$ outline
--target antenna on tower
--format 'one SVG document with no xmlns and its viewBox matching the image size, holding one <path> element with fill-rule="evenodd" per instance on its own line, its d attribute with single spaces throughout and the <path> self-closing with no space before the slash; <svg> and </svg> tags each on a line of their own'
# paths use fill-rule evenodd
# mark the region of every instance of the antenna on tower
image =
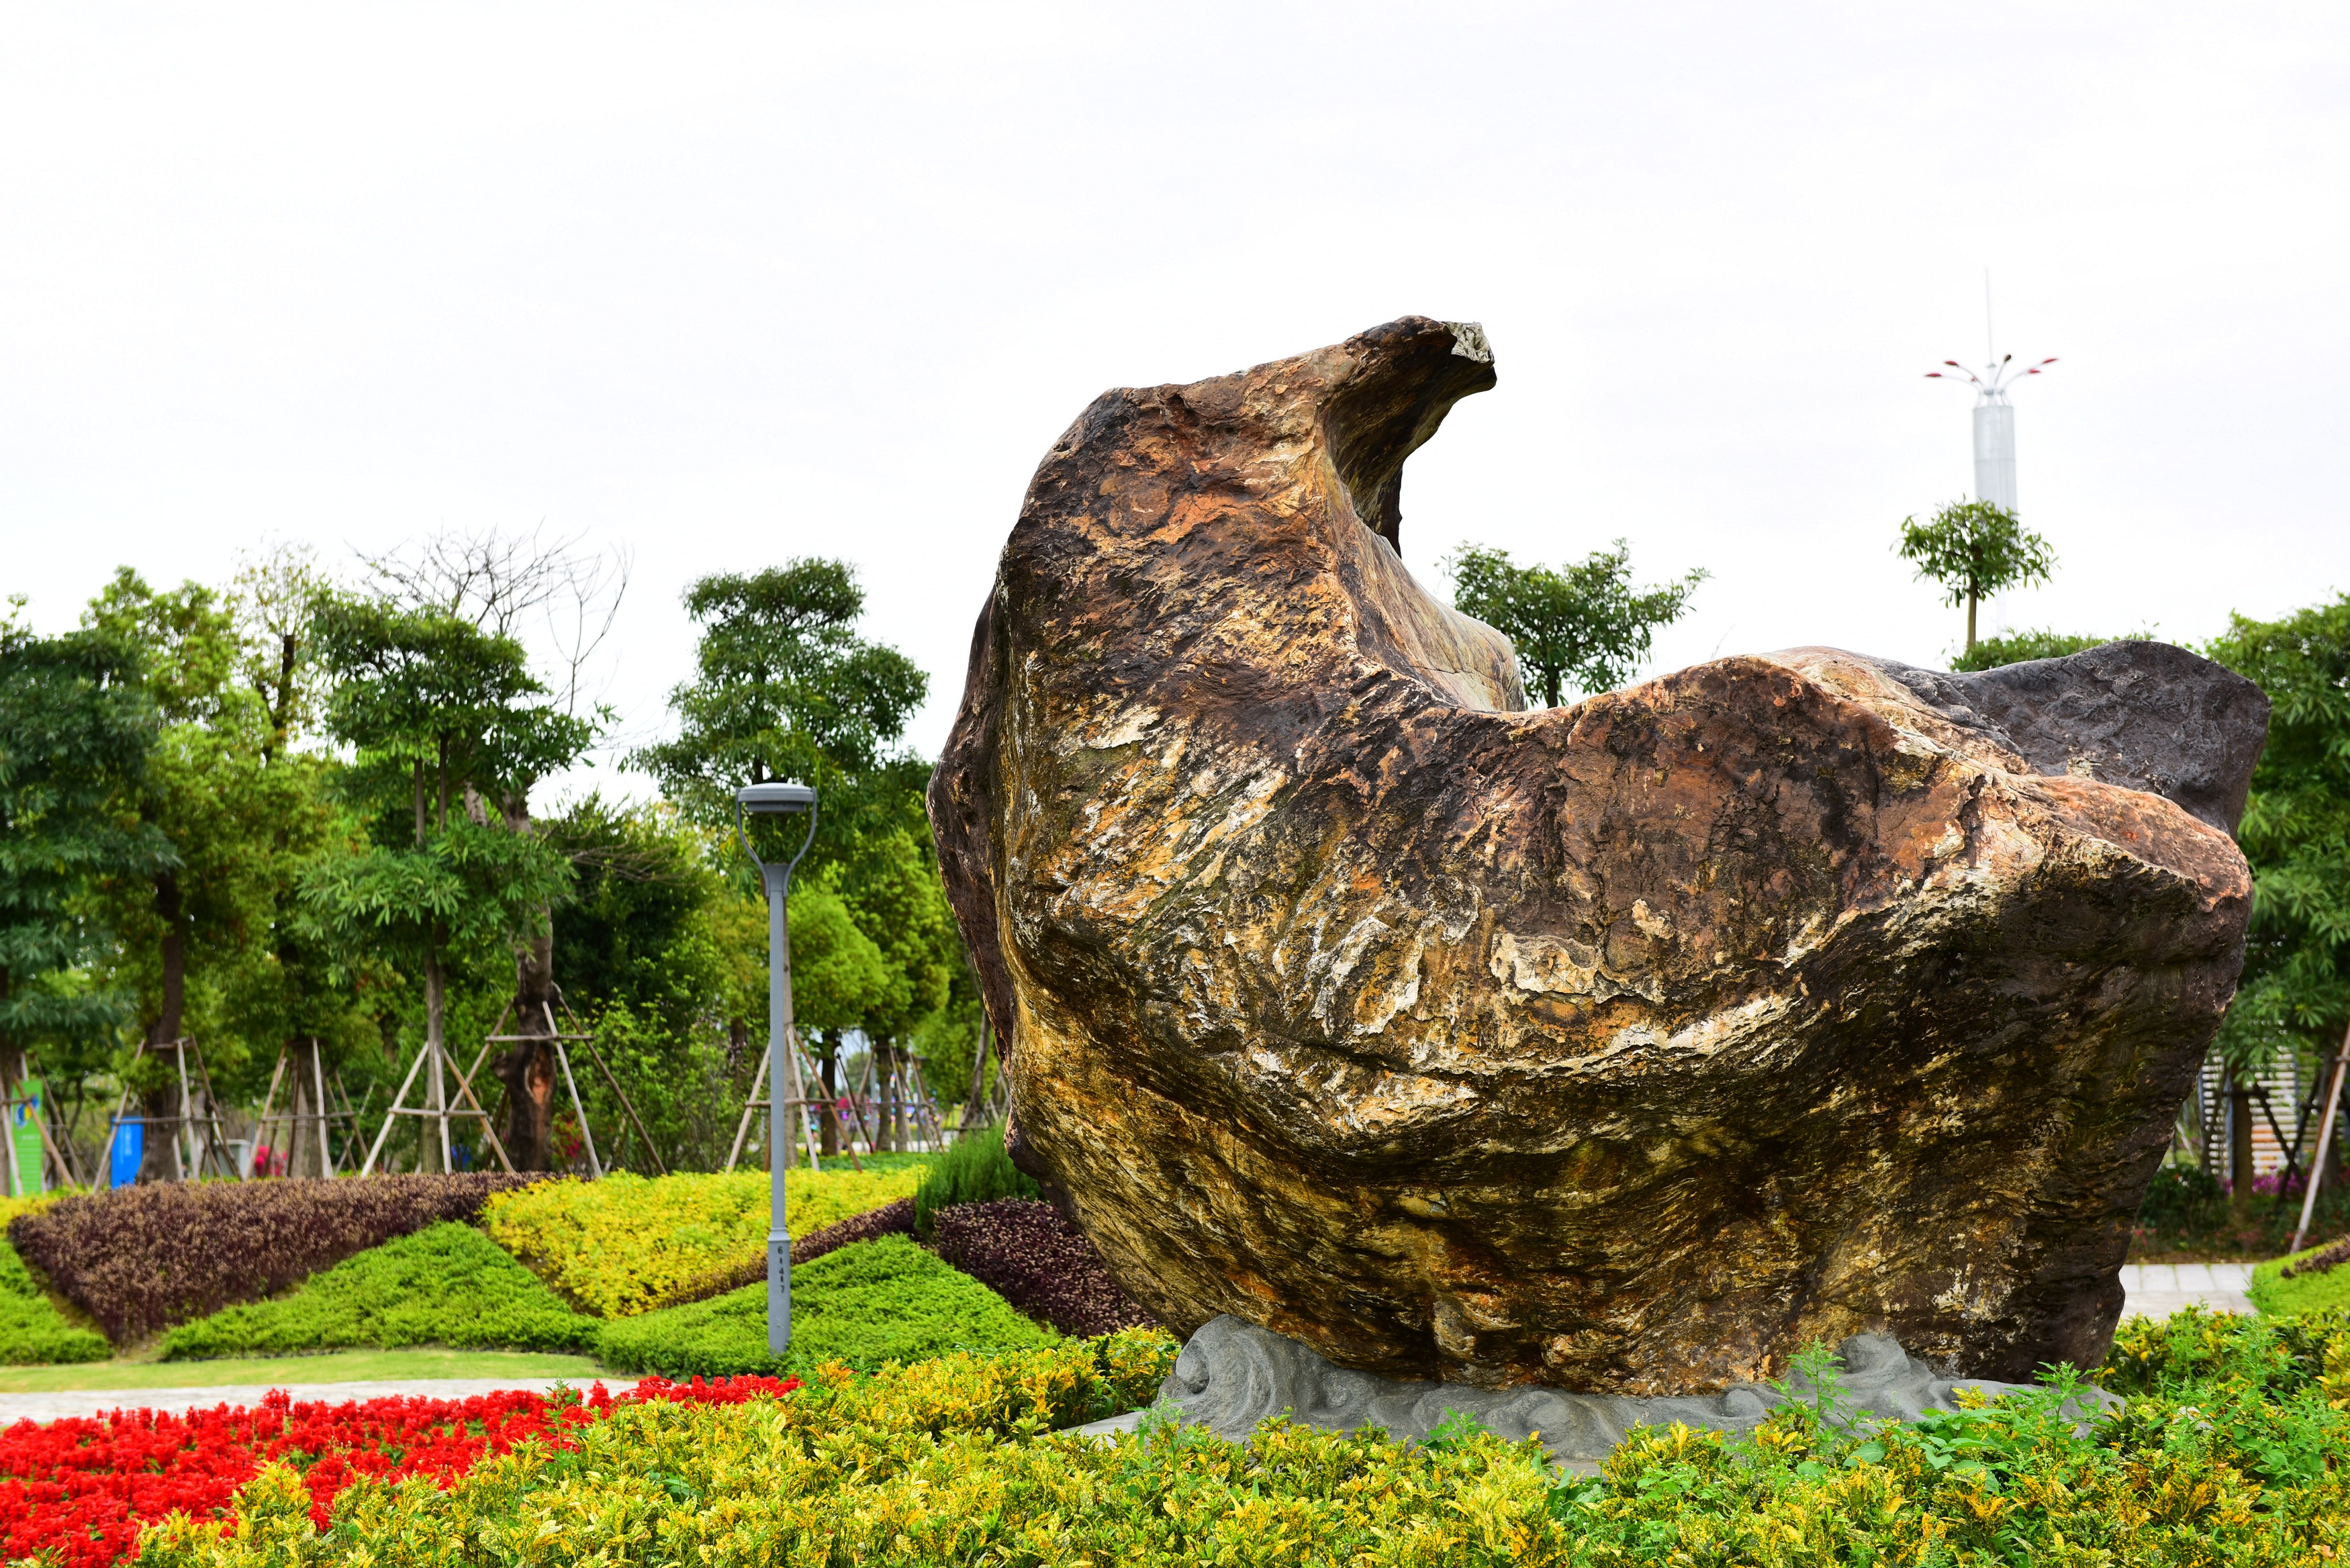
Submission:
<svg viewBox="0 0 2350 1568">
<path fill-rule="evenodd" d="M 1952 358 L 1941 362 L 1948 369 L 1927 372 L 1925 378 L 1965 380 L 1978 390 L 1973 415 L 1974 453 L 1977 496 L 2012 514 L 2018 513 L 2013 410 L 2007 392 L 2025 377 L 2036 376 L 2057 360 L 2054 356 L 2026 367 L 2014 366 L 2012 354 L 1998 356 L 1992 331 L 1991 278 L 1986 267 L 1985 286 L 1987 361 L 1980 375 L 1966 369 Z"/>
</svg>

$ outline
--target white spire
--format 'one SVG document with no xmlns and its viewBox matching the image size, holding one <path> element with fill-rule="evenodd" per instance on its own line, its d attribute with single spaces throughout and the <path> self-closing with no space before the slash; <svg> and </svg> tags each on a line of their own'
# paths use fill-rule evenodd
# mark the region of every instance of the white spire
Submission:
<svg viewBox="0 0 2350 1568">
<path fill-rule="evenodd" d="M 1939 370 L 1926 373 L 1928 379 L 1962 379 L 1978 389 L 1978 400 L 1973 411 L 1974 457 L 1977 497 L 2012 514 L 2020 514 L 2017 491 L 2013 408 L 2008 399 L 2008 390 L 2022 378 L 2041 374 L 2044 367 L 2057 362 L 2053 356 L 2028 367 L 2015 367 L 2012 355 L 1998 356 L 1992 336 L 1989 271 L 1985 271 L 1987 362 L 1980 375 L 1967 370 L 1955 360 L 1942 361 L 1951 374 Z"/>
</svg>

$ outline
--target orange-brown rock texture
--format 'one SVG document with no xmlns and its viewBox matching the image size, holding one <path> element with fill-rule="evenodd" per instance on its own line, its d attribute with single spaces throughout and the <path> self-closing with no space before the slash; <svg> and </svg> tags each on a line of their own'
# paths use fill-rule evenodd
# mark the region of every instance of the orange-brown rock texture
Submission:
<svg viewBox="0 0 2350 1568">
<path fill-rule="evenodd" d="M 966 693 L 930 801 L 950 890 L 1009 1054 L 1021 1156 L 1053 1174 L 1126 1289 L 1180 1332 L 1227 1312 L 1384 1375 L 1642 1395 L 1702 1391 L 1781 1373 L 1802 1344 L 1880 1331 L 1955 1375 L 2021 1379 L 2045 1360 L 2095 1361 L 2112 1333 L 2130 1221 L 2239 972 L 2251 882 L 2230 833 L 2267 723 L 2259 690 L 2181 649 L 2137 642 L 1981 676 L 1947 676 L 1825 649 L 1721 659 L 1561 709 L 1527 711 L 1509 643 L 1431 595 L 1399 557 L 1400 468 L 1458 399 L 1495 382 L 1478 329 L 1409 317 L 1328 348 L 1197 384 L 1107 392 L 1055 444 L 1035 477 L 976 631 Z"/>
</svg>

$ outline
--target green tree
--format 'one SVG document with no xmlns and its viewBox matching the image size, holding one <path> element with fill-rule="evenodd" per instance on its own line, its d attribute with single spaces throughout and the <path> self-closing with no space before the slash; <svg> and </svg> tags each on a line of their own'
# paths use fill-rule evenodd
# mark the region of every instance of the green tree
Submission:
<svg viewBox="0 0 2350 1568">
<path fill-rule="evenodd" d="M 548 539 L 535 530 L 518 535 L 438 533 L 399 555 L 369 558 L 367 566 L 390 597 L 411 609 L 449 615 L 492 637 L 513 639 L 525 624 L 538 624 L 554 656 L 547 706 L 594 727 L 609 723 L 609 711 L 585 699 L 584 673 L 612 628 L 629 580 L 626 554 L 582 554 L 576 540 Z M 505 1012 L 515 1037 L 494 1068 L 507 1094 L 506 1141 L 538 1169 L 556 1101 L 555 1010 L 563 994 L 556 979 L 556 929 L 550 908 L 525 925 L 514 944 L 514 987 Z M 505 774 L 491 805 L 515 834 L 533 832 L 531 797 L 544 773 L 517 768 Z"/>
<path fill-rule="evenodd" d="M 932 982 L 928 901 L 904 886 L 908 867 L 937 883 L 936 866 L 906 847 L 929 837 L 921 802 L 930 767 L 898 749 L 905 724 L 927 695 L 928 676 L 902 654 L 858 633 L 865 598 L 850 567 L 837 560 L 801 559 L 753 575 L 718 575 L 695 582 L 683 597 L 686 609 L 702 627 L 695 678 L 671 693 L 681 733 L 635 755 L 689 818 L 724 836 L 734 830 L 733 793 L 743 784 L 786 777 L 816 784 L 820 799 L 817 838 L 796 883 L 792 909 L 795 1004 L 804 968 L 799 887 L 834 897 L 882 964 L 873 971 L 857 943 L 831 943 L 839 969 L 838 1008 L 797 1006 L 798 1020 L 818 1055 L 826 1083 L 837 1090 L 840 1035 L 853 1027 L 879 1033 L 886 1049 L 944 990 Z M 750 826 L 763 858 L 789 854 L 781 826 L 754 818 Z M 737 856 L 734 875 L 747 877 L 748 867 Z M 834 1128 L 826 1123 L 826 1149 L 833 1149 Z M 734 1024 L 745 1031 L 756 1006 Z M 910 929 L 897 922 L 911 911 Z"/>
<path fill-rule="evenodd" d="M 571 874 L 564 855 L 536 833 L 512 830 L 494 808 L 518 780 L 540 778 L 579 755 L 592 734 L 591 725 L 548 704 L 519 644 L 440 610 L 407 610 L 380 599 L 335 596 L 319 601 L 313 630 L 322 662 L 335 680 L 327 706 L 328 729 L 357 752 L 346 788 L 372 812 L 373 842 L 364 850 L 323 862 L 306 881 L 305 903 L 324 927 L 350 947 L 380 945 L 416 965 L 423 979 L 429 1100 L 439 1103 L 450 950 L 502 946 L 539 921 Z M 546 1105 L 509 1093 L 506 1147 L 518 1165 L 546 1169 L 553 1141 Z M 427 1147 L 427 1163 L 445 1160 L 448 1151 Z"/>
<path fill-rule="evenodd" d="M 2205 649 L 2210 657 L 2262 686 L 2273 703 L 2270 730 L 2237 836 L 2256 877 L 2255 905 L 2243 975 L 2221 1031 L 2221 1047 L 2238 1066 L 2252 1069 L 2283 1046 L 2330 1055 L 2350 1026 L 2350 594 L 2270 623 L 2232 617 L 2229 631 Z"/>
<path fill-rule="evenodd" d="M 810 557 L 749 576 L 722 574 L 699 579 L 684 594 L 684 606 L 701 631 L 695 680 L 676 687 L 670 701 L 681 722 L 678 738 L 642 749 L 632 760 L 655 776 L 689 818 L 723 830 L 733 826 L 733 792 L 745 784 L 788 778 L 816 785 L 821 802 L 816 861 L 851 858 L 859 834 L 900 825 L 910 770 L 893 750 L 927 693 L 928 676 L 901 653 L 857 634 L 865 597 L 846 563 Z M 915 763 L 910 783 L 918 796 L 928 771 Z"/>
<path fill-rule="evenodd" d="M 165 1044 L 194 1033 L 215 1065 L 234 1067 L 241 1052 L 234 1041 L 220 1038 L 217 981 L 264 931 L 270 904 L 267 857 L 254 851 L 268 839 L 277 807 L 259 776 L 267 718 L 254 693 L 236 683 L 240 649 L 230 608 L 211 588 L 192 582 L 158 593 L 130 568 L 120 568 L 87 610 L 84 624 L 138 650 L 138 677 L 151 696 L 161 725 L 145 775 L 130 801 L 174 846 L 171 861 L 139 877 L 112 879 L 110 924 L 124 943 L 119 969 L 137 994 L 141 1032 L 149 1044 Z M 191 1030 L 188 1012 L 192 964 L 205 1004 L 202 1027 Z M 167 1152 L 159 1141 L 151 1147 L 151 1167 Z"/>
<path fill-rule="evenodd" d="M 1623 685 L 1648 656 L 1654 629 L 1679 618 L 1706 572 L 1695 569 L 1678 582 L 1636 589 L 1631 583 L 1627 544 L 1619 538 L 1613 546 L 1557 570 L 1537 565 L 1517 566 L 1503 549 L 1464 545 L 1444 562 L 1454 579 L 1454 607 L 1509 637 L 1546 706 L 1559 706 L 1567 685 L 1590 693 Z"/>
<path fill-rule="evenodd" d="M 1967 607 L 1966 652 L 1970 655 L 1977 647 L 1977 616 L 1979 601 L 2009 587 L 2048 581 L 2055 563 L 2054 552 L 2043 536 L 2023 528 L 2016 515 L 1987 501 L 1959 501 L 1942 506 L 1928 522 L 1920 524 L 1914 515 L 1903 521 L 1896 551 L 1917 566 L 1917 577 L 1934 580 L 1945 589 L 1947 605 Z"/>
<path fill-rule="evenodd" d="M 128 1011 L 125 999 L 92 983 L 89 970 L 104 934 L 92 918 L 89 895 L 99 879 L 151 876 L 175 860 L 169 840 L 129 804 L 143 787 L 159 726 L 154 701 L 141 679 L 138 649 L 112 631 L 86 629 L 50 638 L 35 637 L 22 622 L 20 597 L 0 621 L 0 1071 L 21 1076 L 27 1054 L 36 1055 L 74 1100 L 82 1080 L 109 1064 L 114 1030 Z"/>
</svg>

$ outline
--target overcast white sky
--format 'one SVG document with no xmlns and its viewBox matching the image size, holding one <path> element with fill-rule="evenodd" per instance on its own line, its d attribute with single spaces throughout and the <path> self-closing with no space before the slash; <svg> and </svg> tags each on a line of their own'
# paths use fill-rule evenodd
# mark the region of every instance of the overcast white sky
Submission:
<svg viewBox="0 0 2350 1568">
<path fill-rule="evenodd" d="M 2000 350 L 2062 362 L 2018 395 L 2022 509 L 2060 552 L 2054 585 L 2001 607 L 2013 623 L 2195 639 L 2350 588 L 2349 12 L 2339 5 L 98 5 L 0 10 L 0 591 L 28 593 L 36 625 L 62 628 L 116 565 L 224 583 L 241 548 L 294 536 L 341 562 L 435 529 L 547 529 L 634 552 L 636 576 L 607 677 L 627 742 L 656 734 L 692 642 L 677 595 L 694 576 L 824 552 L 860 566 L 872 630 L 933 672 L 914 742 L 934 752 L 959 696 L 971 625 L 1031 471 L 1054 437 L 1105 387 L 1191 379 L 1313 348 L 1411 311 L 1487 325 L 1501 386 L 1462 405 L 1406 476 L 1404 556 L 1425 576 L 1462 539 L 1555 562 L 1627 535 L 1642 576 L 1710 568 L 1693 614 L 1660 639 L 1659 667 L 1813 641 L 1936 663 L 1960 625 L 1889 551 L 1898 520 L 1970 490 L 1969 396 L 1920 372 L 1983 355 L 1983 268 L 1992 269 Z"/>
</svg>

